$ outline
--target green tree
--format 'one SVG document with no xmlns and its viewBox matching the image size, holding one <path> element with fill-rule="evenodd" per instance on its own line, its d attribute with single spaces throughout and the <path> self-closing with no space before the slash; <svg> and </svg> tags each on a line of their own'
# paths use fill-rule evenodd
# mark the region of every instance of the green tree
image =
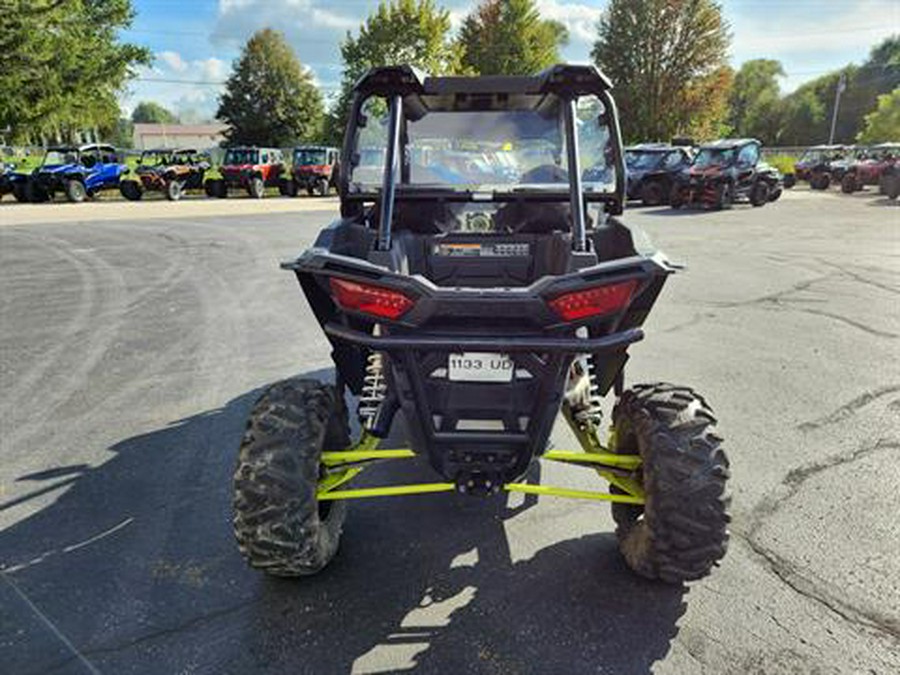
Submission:
<svg viewBox="0 0 900 675">
<path fill-rule="evenodd" d="M 11 141 L 36 141 L 57 138 L 69 140 L 80 130 L 113 126 L 119 115 L 117 98 L 138 65 L 151 63 L 151 53 L 145 48 L 119 41 L 118 31 L 131 25 L 135 13 L 130 0 L 7 0 L 0 14 L 0 51 L 4 64 L 0 71 L 0 128 L 8 128 Z"/>
<path fill-rule="evenodd" d="M 815 88 L 809 85 L 804 85 L 783 100 L 782 105 L 782 122 L 778 140 L 779 144 L 792 146 L 822 144 L 828 140 L 826 108 Z"/>
<path fill-rule="evenodd" d="M 744 63 L 735 76 L 729 99 L 729 123 L 736 135 L 758 138 L 766 144 L 775 144 L 779 133 L 781 121 L 780 87 L 777 79 L 786 75 L 779 61 L 767 59 L 755 59 Z"/>
<path fill-rule="evenodd" d="M 131 116 L 132 123 L 151 123 L 174 124 L 179 122 L 178 117 L 173 113 L 161 105 L 151 101 L 142 101 L 137 104 Z"/>
<path fill-rule="evenodd" d="M 835 143 L 852 143 L 863 128 L 865 115 L 875 108 L 879 95 L 888 93 L 900 85 L 900 37 L 894 36 L 884 40 L 872 49 L 868 58 L 862 65 L 850 65 L 822 76 L 804 84 L 796 90 L 782 99 L 782 121 L 779 143 L 786 145 L 822 144 L 828 140 L 837 86 L 842 72 L 846 78 L 846 88 L 841 96 L 835 131 Z"/>
<path fill-rule="evenodd" d="M 591 57 L 615 84 L 614 94 L 623 113 L 621 121 L 624 135 L 629 140 L 666 140 L 675 135 L 706 135 L 721 127 L 727 112 L 727 99 L 731 76 L 726 60 L 730 34 L 720 6 L 712 0 L 611 0 L 598 25 L 598 35 Z"/>
<path fill-rule="evenodd" d="M 478 74 L 526 75 L 536 73 L 560 61 L 559 49 L 568 43 L 569 36 L 566 27 L 555 21 L 542 19 L 533 0 L 485 0 L 466 17 L 460 31 L 459 42 L 463 51 L 462 64 Z"/>
<path fill-rule="evenodd" d="M 858 134 L 857 139 L 860 143 L 871 144 L 900 140 L 900 87 L 887 94 L 880 95 L 875 110 L 865 116 L 862 131 Z"/>
<path fill-rule="evenodd" d="M 105 124 L 99 129 L 101 138 L 119 148 L 133 148 L 134 144 L 133 140 L 134 124 L 129 118 L 121 117 L 110 124 Z"/>
<path fill-rule="evenodd" d="M 381 3 L 360 27 L 357 37 L 353 37 L 349 31 L 340 47 L 344 66 L 340 95 L 326 123 L 326 136 L 333 142 L 338 143 L 345 130 L 351 90 L 360 77 L 372 67 L 391 65 L 409 64 L 435 75 L 461 72 L 460 49 L 449 37 L 451 25 L 449 12 L 437 6 L 432 0 L 391 0 Z"/>
<path fill-rule="evenodd" d="M 900 37 L 894 36 L 884 40 L 872 48 L 866 61 L 853 71 L 847 82 L 847 88 L 842 94 L 836 128 L 836 142 L 851 143 L 863 128 L 865 115 L 874 109 L 879 96 L 890 92 L 900 85 Z M 834 95 L 833 86 L 829 97 L 825 102 L 827 109 L 827 119 L 830 124 Z"/>
<path fill-rule="evenodd" d="M 220 99 L 217 118 L 230 125 L 226 135 L 229 143 L 281 146 L 317 139 L 320 135 L 323 115 L 323 104 L 320 92 L 313 82 L 310 73 L 304 69 L 281 33 L 270 29 L 264 29 L 251 36 L 235 63 L 233 72 L 226 82 L 226 88 Z"/>
</svg>

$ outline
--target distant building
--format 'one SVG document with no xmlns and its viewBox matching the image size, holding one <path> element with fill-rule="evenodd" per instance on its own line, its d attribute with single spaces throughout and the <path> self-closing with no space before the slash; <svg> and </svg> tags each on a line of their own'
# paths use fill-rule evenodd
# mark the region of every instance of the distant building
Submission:
<svg viewBox="0 0 900 675">
<path fill-rule="evenodd" d="M 134 123 L 133 141 L 135 149 L 168 148 L 194 148 L 202 151 L 218 146 L 224 139 L 227 125 L 219 123 L 203 124 L 166 124 Z"/>
</svg>

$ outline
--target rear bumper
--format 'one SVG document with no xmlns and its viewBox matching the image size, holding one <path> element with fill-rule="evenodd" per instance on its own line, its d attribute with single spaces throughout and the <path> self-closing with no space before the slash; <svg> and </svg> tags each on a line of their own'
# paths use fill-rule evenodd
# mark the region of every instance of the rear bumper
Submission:
<svg viewBox="0 0 900 675">
<path fill-rule="evenodd" d="M 425 349 L 461 351 L 532 352 L 575 355 L 589 353 L 593 354 L 622 349 L 635 342 L 642 340 L 644 335 L 640 328 L 635 328 L 597 338 L 557 337 L 462 337 L 434 335 L 410 335 L 406 336 L 374 335 L 329 322 L 322 327 L 329 337 L 339 341 L 362 346 L 375 351 L 393 352 L 398 350 Z"/>
</svg>

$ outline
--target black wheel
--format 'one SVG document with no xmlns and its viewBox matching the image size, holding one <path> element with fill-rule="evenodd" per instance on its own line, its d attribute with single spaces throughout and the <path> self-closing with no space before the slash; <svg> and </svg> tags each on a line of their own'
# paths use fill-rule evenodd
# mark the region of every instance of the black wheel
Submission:
<svg viewBox="0 0 900 675">
<path fill-rule="evenodd" d="M 295 196 L 297 191 L 296 186 L 293 180 L 288 178 L 288 179 L 283 178 L 279 182 L 278 187 L 280 195 L 292 197 Z"/>
<path fill-rule="evenodd" d="M 771 190 L 768 196 L 768 201 L 773 202 L 777 201 L 783 194 L 783 189 L 780 187 L 775 187 L 775 189 Z"/>
<path fill-rule="evenodd" d="M 24 203 L 29 201 L 28 196 L 27 184 L 24 182 L 18 182 L 13 185 L 12 193 L 16 201 Z"/>
<path fill-rule="evenodd" d="M 657 206 L 663 203 L 665 196 L 665 191 L 664 186 L 659 180 L 653 180 L 644 183 L 641 189 L 641 199 L 644 205 L 649 206 Z"/>
<path fill-rule="evenodd" d="M 854 175 L 849 173 L 844 175 L 841 181 L 841 189 L 843 193 L 848 194 L 855 192 L 858 188 Z"/>
<path fill-rule="evenodd" d="M 878 192 L 880 195 L 884 195 L 888 194 L 888 181 L 889 177 L 883 174 L 879 176 L 878 187 Z"/>
<path fill-rule="evenodd" d="M 814 174 L 810 180 L 810 185 L 811 189 L 820 190 L 827 190 L 831 182 L 831 176 L 827 173 L 822 173 L 818 174 Z"/>
<path fill-rule="evenodd" d="M 900 194 L 900 175 L 893 175 L 888 177 L 885 187 L 886 188 L 885 193 L 888 198 L 892 200 L 896 200 Z"/>
<path fill-rule="evenodd" d="M 670 192 L 669 199 L 669 203 L 670 207 L 677 209 L 684 205 L 683 193 L 679 185 L 674 185 Z"/>
<path fill-rule="evenodd" d="M 136 181 L 132 180 L 125 180 L 120 182 L 120 192 L 123 197 L 131 201 L 136 201 L 142 198 L 143 191 L 140 184 Z"/>
<path fill-rule="evenodd" d="M 323 449 L 340 449 L 349 446 L 347 412 L 343 400 L 333 386 L 311 380 L 293 379 L 277 383 L 268 388 L 252 410 L 241 445 L 234 480 L 234 532 L 241 552 L 250 565 L 276 576 L 296 576 L 313 574 L 324 568 L 337 552 L 346 506 L 344 501 L 317 502 L 316 493 L 321 470 L 320 457 Z"/>
<path fill-rule="evenodd" d="M 37 183 L 29 180 L 25 185 L 24 190 L 25 201 L 32 203 L 43 203 L 51 200 L 51 195 L 44 187 Z"/>
<path fill-rule="evenodd" d="M 730 498 L 727 491 L 729 464 L 721 445 L 723 440 L 716 434 L 714 415 L 704 400 L 690 388 L 657 383 L 649 385 L 637 385 L 623 394 L 613 410 L 616 452 L 641 455 L 643 461 L 641 478 L 646 497 L 645 506 L 613 504 L 613 511 L 621 551 L 628 565 L 641 576 L 673 583 L 696 579 L 706 576 L 727 551 Z"/>
<path fill-rule="evenodd" d="M 263 179 L 259 177 L 254 177 L 249 180 L 248 187 L 248 192 L 251 197 L 256 199 L 260 199 L 264 196 L 265 186 Z"/>
<path fill-rule="evenodd" d="M 723 182 L 716 187 L 715 192 L 714 208 L 717 210 L 726 210 L 732 208 L 734 200 L 734 188 L 731 183 Z"/>
<path fill-rule="evenodd" d="M 207 196 L 215 198 L 226 198 L 228 195 L 227 185 L 223 179 L 207 179 L 204 184 L 204 188 Z"/>
<path fill-rule="evenodd" d="M 320 179 L 316 181 L 315 188 L 316 194 L 319 196 L 327 196 L 329 192 L 329 185 L 328 180 L 324 178 L 320 178 Z"/>
<path fill-rule="evenodd" d="M 789 189 L 793 188 L 796 184 L 797 180 L 795 174 L 791 173 L 787 173 L 789 174 L 785 174 L 783 180 L 785 189 Z"/>
<path fill-rule="evenodd" d="M 179 201 L 183 194 L 183 182 L 173 178 L 166 181 L 165 188 L 165 196 L 170 201 Z"/>
<path fill-rule="evenodd" d="M 78 179 L 69 179 L 64 182 L 64 189 L 68 201 L 75 203 L 83 202 L 87 197 L 87 191 L 83 182 Z"/>
<path fill-rule="evenodd" d="M 760 207 L 769 202 L 770 189 L 768 184 L 763 181 L 757 181 L 751 190 L 750 195 L 750 202 L 753 207 Z"/>
</svg>

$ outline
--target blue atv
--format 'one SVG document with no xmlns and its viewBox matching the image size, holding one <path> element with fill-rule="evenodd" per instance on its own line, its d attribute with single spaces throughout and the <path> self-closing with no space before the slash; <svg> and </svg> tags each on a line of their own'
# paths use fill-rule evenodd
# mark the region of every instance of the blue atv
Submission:
<svg viewBox="0 0 900 675">
<path fill-rule="evenodd" d="M 33 172 L 28 182 L 27 191 L 28 201 L 41 202 L 52 200 L 57 192 L 62 192 L 70 202 L 81 202 L 89 197 L 93 198 L 100 191 L 108 189 L 118 189 L 121 175 L 127 171 L 127 166 L 121 163 L 118 152 L 113 146 L 102 144 L 90 144 L 79 147 L 65 146 L 48 148 L 41 166 Z"/>
</svg>

